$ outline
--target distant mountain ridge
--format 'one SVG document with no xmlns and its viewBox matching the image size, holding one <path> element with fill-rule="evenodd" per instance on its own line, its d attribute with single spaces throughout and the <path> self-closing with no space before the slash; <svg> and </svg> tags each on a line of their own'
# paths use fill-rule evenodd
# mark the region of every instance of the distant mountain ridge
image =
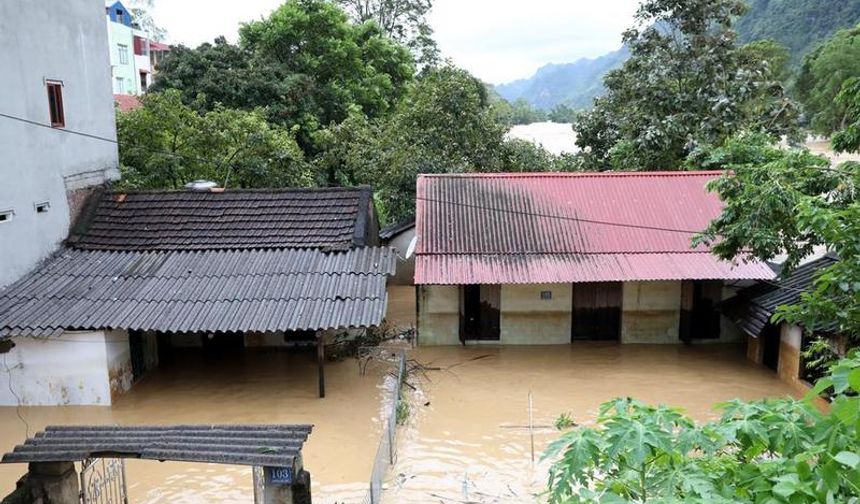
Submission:
<svg viewBox="0 0 860 504">
<path fill-rule="evenodd" d="M 854 27 L 860 20 L 860 0 L 748 0 L 751 10 L 736 23 L 739 41 L 743 43 L 763 39 L 772 39 L 789 48 L 793 64 L 799 64 L 805 54 L 840 29 Z M 620 66 L 630 54 L 625 47 L 594 59 L 584 58 L 572 63 L 550 64 L 540 68 L 532 77 L 495 86 L 496 91 L 510 103 L 522 97 L 536 108 L 548 110 L 561 103 L 575 108 L 586 108 L 590 106 L 594 98 L 603 92 L 603 76 L 609 71 Z"/>
</svg>

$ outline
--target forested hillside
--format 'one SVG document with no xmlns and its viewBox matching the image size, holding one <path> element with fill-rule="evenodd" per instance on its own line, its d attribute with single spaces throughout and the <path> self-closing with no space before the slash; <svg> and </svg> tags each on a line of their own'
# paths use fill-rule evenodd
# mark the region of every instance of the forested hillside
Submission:
<svg viewBox="0 0 860 504">
<path fill-rule="evenodd" d="M 838 30 L 856 25 L 860 20 L 860 0 L 748 0 L 750 10 L 735 24 L 739 41 L 743 43 L 764 39 L 772 39 L 787 47 L 790 51 L 792 64 L 798 65 L 804 56 L 819 43 L 830 37 Z M 563 104 L 576 108 L 588 108 L 594 98 L 603 92 L 603 76 L 610 70 L 619 66 L 628 57 L 628 51 L 622 48 L 595 59 L 585 58 L 572 63 L 546 65 L 530 78 L 496 86 L 497 90 L 508 102 L 523 98 L 535 108 L 549 109 L 558 104 Z"/>
<path fill-rule="evenodd" d="M 764 39 L 772 39 L 787 47 L 792 55 L 792 61 L 796 64 L 817 44 L 833 35 L 837 30 L 853 26 L 860 22 L 860 0 L 747 0 L 750 5 L 750 11 L 739 20 L 736 25 L 740 41 L 744 43 Z"/>
</svg>

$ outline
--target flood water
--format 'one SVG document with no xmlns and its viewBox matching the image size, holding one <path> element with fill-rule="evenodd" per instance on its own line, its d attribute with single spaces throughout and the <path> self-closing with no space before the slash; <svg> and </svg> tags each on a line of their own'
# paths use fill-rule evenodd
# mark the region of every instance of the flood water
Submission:
<svg viewBox="0 0 860 504">
<path fill-rule="evenodd" d="M 726 345 L 680 346 L 625 345 L 580 343 L 570 346 L 532 347 L 468 347 L 418 348 L 411 354 L 414 359 L 437 370 L 426 371 L 426 376 L 410 378 L 419 390 L 411 392 L 412 416 L 399 435 L 398 457 L 385 497 L 389 503 L 460 502 L 480 503 L 515 502 L 540 502 L 549 462 L 540 463 L 541 451 L 560 434 L 551 426 L 560 413 L 569 412 L 578 424 L 592 424 L 601 403 L 620 396 L 630 396 L 649 403 L 662 403 L 685 408 L 688 414 L 701 421 L 717 417 L 713 404 L 737 397 L 745 400 L 791 395 L 791 389 L 776 378 L 774 373 L 746 361 L 740 348 Z M 529 429 L 529 391 L 532 395 L 535 463 L 532 463 L 532 440 Z"/>
<path fill-rule="evenodd" d="M 32 434 L 50 424 L 217 424 L 234 423 L 315 424 L 314 429 L 303 451 L 305 466 L 311 473 L 315 503 L 354 502 L 364 497 L 381 430 L 380 418 L 382 398 L 387 396 L 383 378 L 388 368 L 371 364 L 361 377 L 356 360 L 328 363 L 325 369 L 327 398 L 318 399 L 316 361 L 314 351 L 247 352 L 221 357 L 204 356 L 198 353 L 180 356 L 173 364 L 165 365 L 146 376 L 111 407 L 31 407 L 19 409 Z M 251 468 L 247 467 L 129 460 L 127 468 L 130 502 L 147 504 L 168 503 L 253 503 Z M 27 429 L 16 413 L 16 408 L 0 407 L 0 451 L 6 452 L 25 439 Z M 16 480 L 27 470 L 25 465 L 0 465 L 0 498 L 13 490 Z M 6 386 L 5 377 L 0 374 L 0 386 Z"/>
</svg>

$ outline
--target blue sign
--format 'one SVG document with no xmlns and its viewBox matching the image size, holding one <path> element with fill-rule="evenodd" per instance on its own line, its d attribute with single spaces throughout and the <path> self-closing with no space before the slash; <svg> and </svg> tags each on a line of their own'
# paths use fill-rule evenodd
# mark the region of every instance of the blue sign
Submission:
<svg viewBox="0 0 860 504">
<path fill-rule="evenodd" d="M 271 484 L 289 485 L 293 485 L 293 469 L 290 467 L 266 467 L 265 469 L 267 482 Z"/>
</svg>

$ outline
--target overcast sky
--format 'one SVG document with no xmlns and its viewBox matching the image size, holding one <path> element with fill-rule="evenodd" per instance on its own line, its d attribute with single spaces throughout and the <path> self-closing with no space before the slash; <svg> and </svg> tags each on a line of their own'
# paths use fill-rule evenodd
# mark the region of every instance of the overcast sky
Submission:
<svg viewBox="0 0 860 504">
<path fill-rule="evenodd" d="M 430 19 L 443 54 L 484 80 L 496 84 L 530 76 L 543 64 L 572 62 L 581 57 L 595 57 L 620 47 L 621 32 L 630 25 L 639 0 L 530 0 L 513 2 L 508 0 L 435 0 Z M 235 42 L 239 23 L 265 16 L 280 4 L 283 0 L 232 0 L 215 4 L 209 0 L 156 0 L 153 12 L 156 22 L 168 30 L 171 42 L 194 46 L 222 34 Z"/>
</svg>

